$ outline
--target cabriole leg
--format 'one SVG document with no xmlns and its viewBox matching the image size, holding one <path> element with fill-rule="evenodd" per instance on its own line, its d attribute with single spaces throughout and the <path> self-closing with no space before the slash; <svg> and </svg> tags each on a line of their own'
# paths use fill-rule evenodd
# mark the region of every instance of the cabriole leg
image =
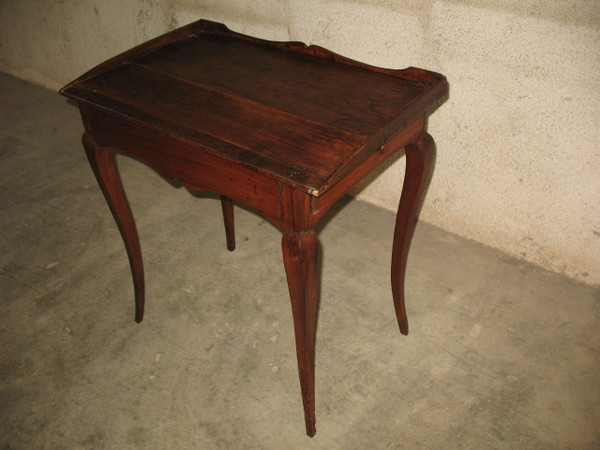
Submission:
<svg viewBox="0 0 600 450">
<path fill-rule="evenodd" d="M 234 217 L 233 204 L 232 200 L 225 196 L 221 195 L 221 203 L 224 222 L 226 234 L 227 248 L 230 252 L 235 250 L 235 238 Z"/>
<path fill-rule="evenodd" d="M 139 323 L 143 320 L 145 295 L 144 276 L 140 244 L 134 220 L 130 209 L 115 165 L 114 158 L 109 148 L 105 147 L 99 147 L 88 134 L 84 133 L 82 141 L 90 164 L 123 238 L 127 252 L 133 278 L 135 298 L 135 321 Z"/>
<path fill-rule="evenodd" d="M 404 183 L 396 219 L 392 257 L 391 278 L 393 298 L 399 327 L 402 334 L 408 334 L 408 324 L 405 306 L 404 287 L 406 267 L 408 252 L 416 224 L 419 211 L 428 185 L 431 178 L 435 157 L 435 144 L 430 134 L 424 133 L 418 142 L 409 145 L 405 148 L 406 160 L 406 171 Z"/>
<path fill-rule="evenodd" d="M 316 265 L 317 260 L 318 242 L 314 231 L 304 231 L 295 233 L 284 233 L 282 240 L 282 252 L 288 283 L 292 307 L 299 374 L 303 401 L 307 434 L 312 437 L 316 433 L 315 422 L 315 401 L 314 358 L 316 323 L 318 296 L 318 283 Z"/>
</svg>

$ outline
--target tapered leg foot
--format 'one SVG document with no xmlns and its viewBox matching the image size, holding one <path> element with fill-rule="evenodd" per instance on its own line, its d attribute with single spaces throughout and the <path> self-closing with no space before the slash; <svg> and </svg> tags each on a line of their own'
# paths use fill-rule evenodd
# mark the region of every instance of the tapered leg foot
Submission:
<svg viewBox="0 0 600 450">
<path fill-rule="evenodd" d="M 82 140 L 90 164 L 123 238 L 129 260 L 133 278 L 135 298 L 135 321 L 139 323 L 143 318 L 145 297 L 144 276 L 141 252 L 136 226 L 123 189 L 115 164 L 113 156 L 109 148 L 99 147 L 88 134 L 84 133 Z"/>
<path fill-rule="evenodd" d="M 405 335 L 408 334 L 408 325 L 404 295 L 404 287 L 407 257 L 418 215 L 428 185 L 431 178 L 435 157 L 435 144 L 430 134 L 424 133 L 417 143 L 409 145 L 405 148 L 406 158 L 406 173 L 400 202 L 397 214 L 393 245 L 391 275 L 392 290 L 397 319 L 401 333 Z"/>
<path fill-rule="evenodd" d="M 232 200 L 222 195 L 221 196 L 221 203 L 224 222 L 226 234 L 227 246 L 228 251 L 235 251 L 235 240 L 234 217 L 233 204 Z"/>
<path fill-rule="evenodd" d="M 307 434 L 312 437 L 316 433 L 315 422 L 315 413 L 314 358 L 316 322 L 318 299 L 318 280 L 316 267 L 318 246 L 317 238 L 313 230 L 295 233 L 284 233 L 282 240 L 282 252 L 289 288 L 293 315 L 299 374 L 304 410 Z"/>
</svg>

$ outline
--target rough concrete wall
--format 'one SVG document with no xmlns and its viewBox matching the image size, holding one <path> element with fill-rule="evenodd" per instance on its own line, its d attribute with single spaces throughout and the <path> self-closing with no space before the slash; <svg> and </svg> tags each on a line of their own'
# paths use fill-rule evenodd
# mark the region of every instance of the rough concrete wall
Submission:
<svg viewBox="0 0 600 450">
<path fill-rule="evenodd" d="M 164 32 L 169 28 L 168 17 L 168 7 L 164 2 L 148 0 L 113 0 L 109 1 L 95 0 L 0 0 L 0 70 L 53 89 L 60 87 L 100 62 L 134 45 Z"/>
<path fill-rule="evenodd" d="M 540 265 L 592 284 L 600 284 L 600 4 L 597 0 L 410 0 L 406 1 L 384 0 L 307 1 L 299 0 L 174 0 L 161 2 L 149 0 L 91 0 L 48 2 L 44 0 L 0 1 L 0 69 L 54 89 L 115 54 L 160 33 L 202 17 L 226 23 L 231 29 L 270 39 L 295 40 L 322 45 L 347 56 L 376 65 L 399 69 L 413 64 L 446 74 L 451 85 L 449 100 L 430 118 L 429 129 L 439 145 L 434 177 L 421 215 L 422 219 Z M 403 176 L 404 159 L 400 159 L 357 189 L 358 197 L 390 209 L 396 208 Z"/>
</svg>

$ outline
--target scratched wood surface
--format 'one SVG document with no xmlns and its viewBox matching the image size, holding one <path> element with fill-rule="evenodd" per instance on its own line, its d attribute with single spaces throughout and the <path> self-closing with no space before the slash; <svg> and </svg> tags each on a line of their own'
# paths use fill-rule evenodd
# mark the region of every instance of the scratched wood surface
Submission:
<svg viewBox="0 0 600 450">
<path fill-rule="evenodd" d="M 428 105 L 444 95 L 447 89 L 444 77 L 418 69 L 390 70 L 371 67 L 342 57 L 319 47 L 307 47 L 300 43 L 274 43 L 237 34 L 218 24 L 200 21 L 159 40 L 145 44 L 109 61 L 65 87 L 61 93 L 155 127 L 276 177 L 281 181 L 303 187 L 308 192 L 320 195 L 357 167 L 399 130 L 423 114 L 423 105 Z"/>
</svg>

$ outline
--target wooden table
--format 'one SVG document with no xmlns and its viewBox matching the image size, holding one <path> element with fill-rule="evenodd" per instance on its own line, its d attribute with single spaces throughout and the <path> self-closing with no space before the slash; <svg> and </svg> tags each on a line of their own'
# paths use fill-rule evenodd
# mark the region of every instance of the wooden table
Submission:
<svg viewBox="0 0 600 450">
<path fill-rule="evenodd" d="M 83 143 L 88 159 L 123 237 L 133 276 L 135 296 L 135 321 L 141 322 L 144 310 L 144 278 L 140 246 L 136 228 L 114 162 L 111 148 L 118 148 L 141 159 L 170 181 L 177 179 L 191 191 L 206 190 L 221 194 L 228 250 L 235 249 L 232 199 L 248 206 L 282 230 L 282 251 L 291 300 L 300 380 L 307 434 L 315 435 L 314 360 L 315 334 L 319 284 L 315 267 L 319 246 L 313 227 L 330 207 L 362 178 L 395 153 L 406 149 L 406 174 L 397 216 L 392 253 L 392 294 L 401 333 L 408 334 L 403 288 L 407 256 L 420 205 L 430 178 L 435 155 L 434 141 L 425 131 L 427 114 L 447 96 L 448 87 L 444 76 L 416 68 L 389 70 L 369 66 L 343 57 L 322 48 L 294 42 L 268 42 L 232 32 L 221 24 L 202 20 L 166 34 L 111 59 L 64 87 L 60 93 L 77 100 L 85 128 Z"/>
</svg>

